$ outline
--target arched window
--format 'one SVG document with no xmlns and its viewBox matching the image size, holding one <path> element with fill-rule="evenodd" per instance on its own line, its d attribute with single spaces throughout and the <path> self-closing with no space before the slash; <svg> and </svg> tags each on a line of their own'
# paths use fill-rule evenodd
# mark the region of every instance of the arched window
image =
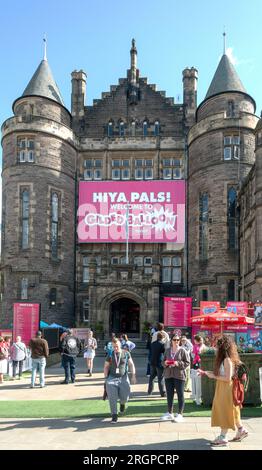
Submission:
<svg viewBox="0 0 262 470">
<path fill-rule="evenodd" d="M 29 191 L 27 190 L 23 190 L 22 195 L 22 249 L 27 249 L 29 245 Z"/>
<path fill-rule="evenodd" d="M 113 122 L 111 121 L 110 120 L 107 126 L 107 133 L 108 137 L 112 137 L 113 135 Z"/>
<path fill-rule="evenodd" d="M 23 300 L 27 300 L 28 298 L 28 279 L 26 278 L 22 278 L 21 283 L 21 299 Z"/>
<path fill-rule="evenodd" d="M 229 250 L 233 250 L 237 249 L 237 210 L 236 206 L 237 200 L 237 193 L 235 188 L 231 187 L 228 191 L 228 211 L 227 215 L 228 233 L 228 248 Z"/>
<path fill-rule="evenodd" d="M 120 121 L 119 124 L 119 135 L 120 137 L 124 137 L 125 133 L 125 126 L 123 121 Z"/>
<path fill-rule="evenodd" d="M 143 135 L 145 138 L 148 134 L 148 122 L 145 120 L 143 123 Z"/>
<path fill-rule="evenodd" d="M 160 132 L 160 125 L 159 121 L 155 121 L 154 130 L 154 134 L 155 136 L 159 136 Z"/>
<path fill-rule="evenodd" d="M 49 293 L 50 307 L 54 307 L 56 306 L 57 296 L 57 289 L 55 288 L 51 288 Z"/>
<path fill-rule="evenodd" d="M 52 216 L 51 223 L 51 254 L 53 258 L 57 258 L 58 254 L 58 209 L 59 203 L 58 194 L 56 193 L 52 193 L 51 202 L 51 218 Z"/>
<path fill-rule="evenodd" d="M 136 132 L 136 123 L 137 122 L 133 121 L 131 123 L 131 136 L 135 136 Z"/>
<path fill-rule="evenodd" d="M 205 193 L 204 194 L 200 194 L 199 199 L 199 257 L 201 261 L 207 260 L 208 256 L 208 195 L 209 194 Z"/>
<path fill-rule="evenodd" d="M 228 101 L 227 106 L 227 114 L 226 114 L 228 118 L 236 116 L 235 115 L 235 108 L 234 101 Z"/>
</svg>

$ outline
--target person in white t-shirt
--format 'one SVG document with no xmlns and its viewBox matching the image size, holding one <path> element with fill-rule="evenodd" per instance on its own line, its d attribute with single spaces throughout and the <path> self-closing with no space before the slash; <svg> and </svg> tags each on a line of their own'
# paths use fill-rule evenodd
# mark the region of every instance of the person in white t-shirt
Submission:
<svg viewBox="0 0 262 470">
<path fill-rule="evenodd" d="M 151 342 L 152 343 L 156 341 L 157 341 L 157 336 L 158 332 L 161 332 L 163 335 L 162 343 L 164 344 L 165 349 L 167 349 L 170 345 L 170 338 L 168 334 L 164 329 L 164 324 L 162 323 L 157 323 L 157 331 L 153 334 Z"/>
</svg>

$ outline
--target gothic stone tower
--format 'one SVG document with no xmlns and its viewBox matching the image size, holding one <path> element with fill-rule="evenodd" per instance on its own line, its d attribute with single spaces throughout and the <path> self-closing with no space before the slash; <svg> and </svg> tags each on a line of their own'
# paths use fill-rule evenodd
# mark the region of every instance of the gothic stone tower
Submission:
<svg viewBox="0 0 262 470">
<path fill-rule="evenodd" d="M 10 327 L 12 322 L 12 303 L 22 301 L 41 302 L 42 320 L 61 322 L 66 325 L 72 325 L 74 316 L 74 237 L 76 152 L 71 123 L 71 115 L 65 107 L 45 57 L 40 64 L 21 97 L 16 100 L 13 105 L 14 117 L 5 121 L 2 128 L 3 162 L 3 219 L 2 264 L 3 300 L 2 326 Z"/>
<path fill-rule="evenodd" d="M 197 109 L 196 124 L 190 129 L 188 138 L 189 152 L 188 205 L 189 217 L 188 221 L 189 227 L 189 286 L 191 294 L 196 301 L 205 300 L 220 300 L 223 304 L 228 300 L 238 300 L 239 264 L 237 194 L 241 182 L 248 174 L 254 162 L 255 137 L 253 132 L 256 126 L 257 118 L 254 114 L 255 110 L 255 102 L 246 92 L 233 66 L 225 54 L 221 59 L 205 99 Z"/>
</svg>

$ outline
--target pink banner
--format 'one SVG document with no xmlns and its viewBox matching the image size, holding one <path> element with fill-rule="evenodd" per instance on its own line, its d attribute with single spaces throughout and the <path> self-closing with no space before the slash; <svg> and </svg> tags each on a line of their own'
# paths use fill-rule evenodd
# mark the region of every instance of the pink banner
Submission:
<svg viewBox="0 0 262 470">
<path fill-rule="evenodd" d="M 231 301 L 226 303 L 226 310 L 231 313 L 239 314 L 248 316 L 248 302 L 237 302 Z"/>
<path fill-rule="evenodd" d="M 15 341 L 17 335 L 21 336 L 23 342 L 28 345 L 31 338 L 35 337 L 36 333 L 39 329 L 40 313 L 40 304 L 26 303 L 15 303 L 13 309 L 13 337 Z"/>
<path fill-rule="evenodd" d="M 210 314 L 218 312 L 220 308 L 220 302 L 216 301 L 201 301 L 200 304 L 200 315 L 203 314 Z"/>
<path fill-rule="evenodd" d="M 191 326 L 192 304 L 192 298 L 188 297 L 184 298 L 184 297 L 179 298 L 173 297 L 164 297 L 164 325 L 169 326 L 182 327 Z"/>
<path fill-rule="evenodd" d="M 185 237 L 185 181 L 170 181 L 161 180 L 157 181 L 112 181 L 92 182 L 80 181 L 79 186 L 78 231 L 78 243 L 95 242 L 126 242 L 127 238 L 131 242 L 151 242 L 159 243 L 163 242 L 184 243 Z"/>
</svg>

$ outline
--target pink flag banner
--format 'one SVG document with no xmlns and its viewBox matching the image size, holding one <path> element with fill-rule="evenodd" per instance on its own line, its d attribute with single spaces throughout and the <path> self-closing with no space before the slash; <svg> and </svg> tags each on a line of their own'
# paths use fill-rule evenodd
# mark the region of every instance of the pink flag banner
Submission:
<svg viewBox="0 0 262 470">
<path fill-rule="evenodd" d="M 183 244 L 185 240 L 185 180 L 173 181 L 159 180 L 157 181 L 108 181 L 94 182 L 80 181 L 79 186 L 78 231 L 78 243 L 99 242 L 126 242 L 128 236 L 129 242 L 142 243 L 146 242 L 155 243 L 172 243 Z"/>
</svg>

